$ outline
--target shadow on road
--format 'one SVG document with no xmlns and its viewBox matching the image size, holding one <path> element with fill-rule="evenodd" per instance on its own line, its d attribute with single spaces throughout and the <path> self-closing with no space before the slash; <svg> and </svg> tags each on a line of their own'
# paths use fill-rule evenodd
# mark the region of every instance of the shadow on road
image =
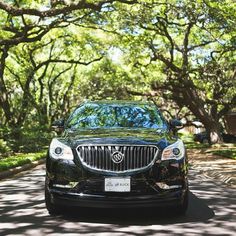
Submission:
<svg viewBox="0 0 236 236">
<path fill-rule="evenodd" d="M 76 209 L 71 210 L 67 209 L 63 215 L 57 216 L 49 216 L 45 208 L 43 192 L 44 192 L 44 171 L 39 168 L 34 171 L 18 177 L 0 182 L 0 235 L 48 235 L 54 234 L 58 235 L 63 234 L 90 234 L 94 235 L 94 233 L 119 235 L 123 234 L 128 235 L 141 235 L 139 234 L 153 235 L 159 233 L 181 235 L 184 233 L 206 233 L 206 234 L 219 228 L 223 234 L 226 232 L 231 233 L 235 232 L 235 213 L 236 207 L 234 190 L 224 189 L 210 181 L 202 180 L 200 176 L 191 176 L 190 187 L 191 185 L 189 208 L 185 216 L 175 216 L 163 209 L 158 208 L 146 209 L 134 209 L 136 210 L 120 209 L 115 210 L 107 209 Z"/>
<path fill-rule="evenodd" d="M 107 224 L 117 224 L 125 226 L 132 225 L 146 225 L 163 224 L 161 225 L 170 224 L 192 222 L 204 222 L 210 219 L 214 216 L 214 211 L 207 206 L 204 201 L 200 199 L 190 192 L 190 205 L 188 210 L 185 216 L 179 216 L 175 214 L 171 209 L 161 208 L 157 208 L 123 209 L 85 209 L 78 208 L 65 210 L 60 217 L 71 222 L 85 222 Z M 197 206 L 197 209 L 194 208 Z"/>
</svg>

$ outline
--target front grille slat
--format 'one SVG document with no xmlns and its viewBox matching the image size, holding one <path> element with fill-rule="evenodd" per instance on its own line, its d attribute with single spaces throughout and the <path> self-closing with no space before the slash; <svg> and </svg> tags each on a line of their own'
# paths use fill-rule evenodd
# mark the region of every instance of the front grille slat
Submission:
<svg viewBox="0 0 236 236">
<path fill-rule="evenodd" d="M 77 146 L 77 152 L 82 164 L 87 167 L 99 171 L 103 171 L 115 173 L 121 173 L 131 171 L 141 170 L 153 164 L 158 154 L 158 147 L 151 145 L 97 145 L 99 144 L 91 145 L 85 144 Z M 112 153 L 119 152 L 123 154 L 124 159 L 119 163 L 115 163 L 112 159 Z"/>
<path fill-rule="evenodd" d="M 140 158 L 141 156 L 140 160 L 140 164 L 142 167 L 143 163 L 143 147 L 140 147 Z"/>
<path fill-rule="evenodd" d="M 105 169 L 108 169 L 108 158 L 106 158 L 108 151 L 107 147 L 105 147 L 105 153 L 104 151 L 105 155 L 105 157 L 104 155 L 106 166 L 105 164 Z"/>
</svg>

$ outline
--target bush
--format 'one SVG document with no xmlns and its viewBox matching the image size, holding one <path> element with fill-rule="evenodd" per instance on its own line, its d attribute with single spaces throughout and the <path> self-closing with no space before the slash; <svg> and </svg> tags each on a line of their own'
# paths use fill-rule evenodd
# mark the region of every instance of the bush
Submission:
<svg viewBox="0 0 236 236">
<path fill-rule="evenodd" d="M 34 152 L 38 152 L 44 149 L 45 149 L 45 147 L 49 145 L 49 142 L 53 135 L 46 127 L 32 126 L 24 126 L 26 127 L 12 128 L 4 127 L 0 127 L 0 156 L 7 156 L 10 154 L 19 152 L 24 153 Z"/>
<path fill-rule="evenodd" d="M 15 144 L 18 152 L 28 153 L 31 152 L 38 152 L 40 151 L 49 145 L 49 142 L 52 137 L 52 134 L 48 131 L 38 127 L 35 127 L 31 129 L 24 129 L 21 134 L 21 138 L 19 140 L 15 140 Z"/>
<path fill-rule="evenodd" d="M 42 159 L 46 157 L 46 153 L 44 152 L 40 152 L 38 153 L 20 154 L 8 157 L 0 160 L 0 171 L 4 171 L 12 168 L 26 164 L 33 163 L 31 162 L 36 161 Z"/>
<path fill-rule="evenodd" d="M 11 149 L 10 148 L 7 144 L 7 142 L 2 139 L 0 139 L 0 157 L 3 156 L 3 157 L 6 156 L 11 153 Z"/>
</svg>

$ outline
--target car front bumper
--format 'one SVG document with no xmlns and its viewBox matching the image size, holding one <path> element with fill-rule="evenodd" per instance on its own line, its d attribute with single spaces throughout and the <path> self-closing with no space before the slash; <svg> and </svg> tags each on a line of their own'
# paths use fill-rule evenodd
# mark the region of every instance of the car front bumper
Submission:
<svg viewBox="0 0 236 236">
<path fill-rule="evenodd" d="M 134 196 L 130 196 L 122 195 L 116 196 L 98 195 L 74 193 L 66 193 L 62 191 L 53 189 L 55 190 L 50 190 L 51 198 L 52 203 L 56 205 L 65 206 L 89 207 L 96 208 L 123 208 L 160 207 L 177 206 L 182 204 L 185 194 L 187 190 L 177 190 L 160 194 L 144 195 Z"/>
</svg>

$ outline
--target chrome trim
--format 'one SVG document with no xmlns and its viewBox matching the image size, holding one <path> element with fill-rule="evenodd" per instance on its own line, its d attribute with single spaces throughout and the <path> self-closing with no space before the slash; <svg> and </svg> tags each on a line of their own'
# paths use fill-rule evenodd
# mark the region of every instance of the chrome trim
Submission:
<svg viewBox="0 0 236 236">
<path fill-rule="evenodd" d="M 70 182 L 67 184 L 53 184 L 53 187 L 61 188 L 70 189 L 74 188 L 79 182 Z"/>
<path fill-rule="evenodd" d="M 154 145 L 144 145 L 112 144 L 90 144 L 84 143 L 86 144 L 81 144 L 76 147 L 76 151 L 80 161 L 83 166 L 84 167 L 89 170 L 97 173 L 101 173 L 109 175 L 117 176 L 122 175 L 126 175 L 130 173 L 137 173 L 142 172 L 150 168 L 155 162 L 158 155 L 159 151 L 158 147 Z M 124 154 L 124 160 L 120 163 L 116 164 L 111 161 L 107 156 L 111 157 L 113 152 L 118 151 Z M 95 151 L 93 155 L 91 155 L 91 148 Z M 134 157 L 139 154 L 138 158 Z M 86 153 L 85 146 L 88 151 Z M 131 158 L 126 158 L 127 155 Z M 81 155 L 82 152 L 83 158 Z"/>
<path fill-rule="evenodd" d="M 177 189 L 182 187 L 182 185 L 167 185 L 166 183 L 162 182 L 156 182 L 156 184 L 159 188 L 167 190 L 168 189 Z"/>
</svg>

